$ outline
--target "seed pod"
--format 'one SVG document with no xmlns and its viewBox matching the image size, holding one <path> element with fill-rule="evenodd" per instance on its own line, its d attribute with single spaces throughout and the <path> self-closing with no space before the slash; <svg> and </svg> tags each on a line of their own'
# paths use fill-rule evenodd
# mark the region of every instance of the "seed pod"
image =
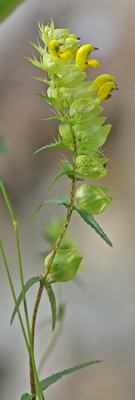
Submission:
<svg viewBox="0 0 135 400">
<path fill-rule="evenodd" d="M 70 250 L 57 250 L 57 252 L 55 256 L 50 270 L 50 274 L 52 278 L 53 279 L 60 282 L 65 282 L 71 280 L 75 275 L 76 274 L 80 264 L 82 257 L 74 257 L 76 250 L 74 249 Z M 48 263 L 51 256 L 52 252 L 46 257 L 45 262 L 45 267 L 46 267 Z"/>
<path fill-rule="evenodd" d="M 97 158 L 97 159 L 90 157 L 89 157 L 86 155 L 81 155 L 76 158 L 76 164 L 75 162 L 76 169 L 79 173 L 87 177 L 88 178 L 93 179 L 95 180 L 100 179 L 105 176 L 107 171 L 103 166 L 101 163 L 102 163 L 102 159 L 100 164 L 100 159 Z M 105 159 L 103 159 L 104 164 L 106 162 L 108 161 Z"/>
<path fill-rule="evenodd" d="M 89 214 L 98 214 L 104 211 L 104 210 L 110 202 L 112 199 L 112 197 L 105 197 L 105 193 L 111 188 L 107 187 L 97 186 L 90 184 L 84 184 L 78 188 L 76 192 L 76 196 L 75 196 L 79 206 L 82 210 Z"/>
</svg>

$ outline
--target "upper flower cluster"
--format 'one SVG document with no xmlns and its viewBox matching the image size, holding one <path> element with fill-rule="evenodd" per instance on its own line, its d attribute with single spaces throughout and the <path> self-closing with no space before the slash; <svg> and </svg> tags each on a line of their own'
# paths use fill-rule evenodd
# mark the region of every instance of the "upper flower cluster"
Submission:
<svg viewBox="0 0 135 400">
<path fill-rule="evenodd" d="M 32 45 L 40 52 L 40 62 L 34 56 L 34 60 L 29 59 L 33 64 L 45 71 L 48 75 L 41 79 L 48 84 L 47 94 L 43 96 L 46 101 L 54 106 L 56 110 L 53 116 L 61 121 L 59 129 L 60 136 L 58 141 L 57 146 L 66 148 L 74 152 L 74 163 L 73 170 L 84 178 L 88 178 L 96 180 L 105 176 L 107 171 L 105 167 L 108 160 L 104 156 L 101 152 L 101 147 L 105 142 L 112 125 L 102 126 L 106 118 L 98 117 L 102 110 L 100 103 L 111 97 L 111 92 L 117 88 L 114 77 L 108 74 L 104 74 L 97 77 L 93 82 L 89 81 L 85 81 L 86 75 L 85 69 L 90 66 L 95 67 L 99 67 L 99 62 L 94 59 L 88 58 L 94 50 L 98 50 L 92 44 L 80 45 L 80 40 L 73 34 L 69 34 L 69 29 L 55 29 L 52 20 L 50 26 L 39 25 L 39 34 L 44 44 L 43 48 L 38 42 L 38 46 Z M 101 187 L 89 184 L 84 184 L 76 196 L 80 208 L 92 214 L 97 214 L 103 211 L 113 198 L 105 196 L 106 191 Z M 91 206 L 87 205 L 90 191 Z M 83 201 L 79 199 L 81 194 Z"/>
</svg>

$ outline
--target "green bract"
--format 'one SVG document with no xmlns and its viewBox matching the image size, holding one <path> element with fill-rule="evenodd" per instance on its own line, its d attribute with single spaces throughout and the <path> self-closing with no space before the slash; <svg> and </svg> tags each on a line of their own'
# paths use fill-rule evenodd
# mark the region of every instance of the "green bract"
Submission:
<svg viewBox="0 0 135 400">
<path fill-rule="evenodd" d="M 57 250 L 57 252 L 54 258 L 53 262 L 51 266 L 50 273 L 51 276 L 55 281 L 64 282 L 71 280 L 75 275 L 76 274 L 82 259 L 82 257 L 75 257 L 76 249 L 72 249 L 70 250 Z M 48 254 L 45 260 L 45 269 L 47 266 L 49 261 L 52 254 L 52 252 Z"/>
<path fill-rule="evenodd" d="M 105 197 L 105 193 L 110 189 L 110 187 L 94 186 L 96 185 L 88 184 L 84 184 L 78 188 L 76 192 L 76 196 L 75 196 L 78 203 L 78 206 L 84 211 L 89 214 L 98 214 L 104 211 L 104 210 L 113 198 L 114 197 Z"/>
<path fill-rule="evenodd" d="M 71 143 L 72 145 L 72 136 L 69 124 L 65 121 L 66 122 L 61 123 L 59 127 L 59 131 L 62 138 L 64 142 Z"/>
</svg>

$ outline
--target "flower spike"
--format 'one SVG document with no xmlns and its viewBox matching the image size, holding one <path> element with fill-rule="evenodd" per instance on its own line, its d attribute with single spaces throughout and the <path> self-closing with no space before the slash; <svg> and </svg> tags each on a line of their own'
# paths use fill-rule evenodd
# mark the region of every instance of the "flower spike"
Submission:
<svg viewBox="0 0 135 400">
<path fill-rule="evenodd" d="M 88 59 L 91 52 L 99 49 L 91 44 L 87 44 L 80 47 L 79 40 L 74 34 L 69 34 L 69 29 L 55 29 L 54 25 L 52 21 L 50 26 L 39 26 L 40 30 L 40 36 L 46 46 L 44 47 L 33 45 L 40 54 L 40 62 L 34 58 L 34 60 L 29 59 L 33 64 L 40 68 L 48 74 L 43 81 L 48 84 L 47 95 L 42 96 L 48 103 L 55 107 L 56 111 L 52 117 L 60 120 L 58 141 L 49 146 L 63 148 L 72 151 L 74 154 L 73 168 L 67 169 L 67 177 L 75 176 L 77 180 L 85 180 L 85 178 L 92 180 L 98 180 L 103 178 L 107 172 L 106 165 L 108 160 L 101 151 L 111 129 L 111 124 L 104 125 L 106 117 L 98 117 L 103 109 L 100 107 L 100 103 L 111 97 L 111 92 L 118 89 L 113 76 L 108 74 L 103 74 L 97 77 L 93 82 L 89 81 L 85 81 L 86 75 L 85 69 L 90 66 L 99 67 L 99 62 L 94 59 Z M 106 192 L 110 187 L 99 186 L 85 183 L 76 191 L 76 199 L 81 211 L 90 214 L 98 214 L 104 211 L 112 199 L 112 197 L 106 197 Z"/>
</svg>

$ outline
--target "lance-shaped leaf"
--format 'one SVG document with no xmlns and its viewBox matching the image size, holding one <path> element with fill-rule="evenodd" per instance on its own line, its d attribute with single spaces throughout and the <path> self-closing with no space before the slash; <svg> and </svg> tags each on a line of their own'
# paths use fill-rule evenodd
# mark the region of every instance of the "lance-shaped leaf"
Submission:
<svg viewBox="0 0 135 400">
<path fill-rule="evenodd" d="M 66 150 L 71 150 L 71 146 L 67 143 L 64 142 L 60 140 L 58 141 L 57 141 L 54 143 L 52 143 L 49 145 L 44 146 L 36 151 L 35 151 L 34 155 L 35 154 L 39 152 L 48 148 L 56 147 L 61 148 L 68 149 Z"/>
<path fill-rule="evenodd" d="M 67 207 L 70 203 L 69 204 L 69 199 L 65 198 L 67 199 L 59 198 L 50 198 L 52 199 L 48 199 L 42 202 L 41 204 L 37 209 L 33 215 L 30 221 L 31 221 L 43 205 L 49 203 L 56 205 L 62 205 L 62 204 L 66 206 Z"/>
<path fill-rule="evenodd" d="M 52 330 L 54 330 L 56 321 L 56 303 L 55 296 L 50 283 L 48 282 L 45 283 L 45 287 L 49 300 L 51 305 L 52 315 Z"/>
<path fill-rule="evenodd" d="M 11 325 L 17 312 L 22 300 L 23 300 L 23 297 L 22 290 L 19 295 L 15 306 L 12 314 L 10 323 Z M 29 279 L 24 286 L 24 288 L 25 294 L 31 286 L 40 280 L 39 277 L 33 277 Z"/>
<path fill-rule="evenodd" d="M 74 367 L 67 369 L 52 375 L 41 381 L 40 380 L 41 389 L 44 390 L 50 386 L 52 384 L 61 378 L 62 378 L 62 376 L 71 374 L 71 373 L 76 371 L 93 364 L 102 362 L 102 360 L 95 360 L 97 361 L 93 361 L 87 362 L 83 364 L 78 365 Z"/>
<path fill-rule="evenodd" d="M 72 176 L 76 176 L 78 175 L 82 178 L 78 178 L 77 176 L 77 180 L 81 180 L 84 181 L 84 179 L 83 175 L 78 172 L 73 170 L 74 169 L 70 169 L 66 167 L 67 168 L 63 168 L 59 174 L 55 177 L 49 186 L 47 190 L 49 190 L 56 181 L 59 178 L 64 175 L 66 175 L 71 179 L 74 177 Z"/>
<path fill-rule="evenodd" d="M 26 393 L 22 395 L 20 400 L 31 400 L 32 398 L 30 394 Z"/>
<path fill-rule="evenodd" d="M 61 104 L 59 100 L 60 99 L 56 99 L 52 97 L 48 97 L 45 95 L 41 95 L 41 94 L 36 92 L 37 95 L 44 99 L 47 103 L 52 105 L 57 108 L 61 109 Z"/>
<path fill-rule="evenodd" d="M 109 246 L 113 247 L 112 243 L 111 242 L 107 236 L 99 225 L 95 220 L 93 216 L 93 215 L 88 214 L 85 212 L 81 210 L 74 206 L 74 211 L 75 209 L 78 213 L 88 225 L 90 225 L 96 232 Z"/>
</svg>

